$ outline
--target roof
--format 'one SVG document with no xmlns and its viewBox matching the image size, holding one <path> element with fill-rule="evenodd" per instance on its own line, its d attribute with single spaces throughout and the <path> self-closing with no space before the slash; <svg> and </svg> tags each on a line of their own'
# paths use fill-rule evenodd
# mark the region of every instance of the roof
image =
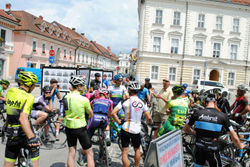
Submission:
<svg viewBox="0 0 250 167">
<path fill-rule="evenodd" d="M 72 34 L 68 29 L 63 26 L 60 25 L 55 22 L 50 23 L 42 19 L 44 18 L 40 17 L 37 17 L 27 12 L 23 11 L 10 11 L 10 13 L 14 15 L 19 22 L 20 26 L 16 27 L 15 30 L 18 31 L 30 31 L 47 37 L 72 45 L 76 46 L 75 45 L 72 39 Z M 43 31 L 41 31 L 42 26 L 46 29 Z M 65 38 L 64 40 L 63 33 L 67 32 L 66 33 Z M 54 29 L 51 34 L 49 33 L 52 28 Z M 60 35 L 58 37 L 57 35 L 57 31 Z"/>
<path fill-rule="evenodd" d="M 5 11 L 2 9 L 0 9 L 0 16 L 1 16 L 7 19 L 15 22 L 18 23 L 18 20 L 14 17 L 10 15 Z"/>
<path fill-rule="evenodd" d="M 111 52 L 111 50 L 106 49 L 106 48 L 99 44 L 95 41 L 91 41 L 92 43 L 102 54 L 103 55 L 108 58 L 112 58 L 110 59 L 117 61 L 119 60 L 119 57 L 115 55 L 115 54 Z"/>
<path fill-rule="evenodd" d="M 228 3 L 234 4 L 245 5 L 250 6 L 250 0 L 211 0 L 214 1 L 218 1 Z"/>
</svg>

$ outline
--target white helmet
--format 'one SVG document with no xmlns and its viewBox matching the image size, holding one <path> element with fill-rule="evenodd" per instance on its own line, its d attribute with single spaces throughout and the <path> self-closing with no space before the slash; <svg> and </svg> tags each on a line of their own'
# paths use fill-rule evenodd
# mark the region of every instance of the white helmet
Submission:
<svg viewBox="0 0 250 167">
<path fill-rule="evenodd" d="M 128 85 L 128 89 L 133 90 L 137 90 L 137 91 L 141 89 L 140 84 L 136 81 L 130 81 Z"/>
<path fill-rule="evenodd" d="M 85 80 L 84 79 L 77 76 L 72 76 L 69 82 L 70 84 L 74 86 L 81 85 L 85 85 Z"/>
<path fill-rule="evenodd" d="M 240 90 L 247 91 L 248 91 L 248 89 L 246 85 L 245 84 L 241 84 L 236 87 Z"/>
</svg>

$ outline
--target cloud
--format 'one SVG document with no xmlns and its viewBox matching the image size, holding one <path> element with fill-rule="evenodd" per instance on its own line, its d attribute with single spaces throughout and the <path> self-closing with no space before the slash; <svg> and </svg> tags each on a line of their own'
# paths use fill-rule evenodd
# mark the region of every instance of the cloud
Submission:
<svg viewBox="0 0 250 167">
<path fill-rule="evenodd" d="M 46 0 L 34 0 L 28 2 L 24 0 L 14 0 L 11 2 L 15 9 L 21 10 L 25 10 L 37 16 L 42 15 L 45 20 L 52 21 L 57 21 L 66 26 L 76 28 L 76 31 L 80 33 L 83 32 L 88 37 L 92 40 L 96 41 L 104 46 L 104 47 L 111 46 L 111 50 L 116 53 L 122 52 L 125 53 L 129 53 L 131 49 L 137 47 L 137 40 L 138 36 L 137 30 L 138 26 L 137 5 L 137 1 L 135 0 L 68 0 L 56 0 L 52 1 Z M 21 6 L 17 8 L 16 4 Z M 25 6 L 24 4 L 27 2 Z"/>
</svg>

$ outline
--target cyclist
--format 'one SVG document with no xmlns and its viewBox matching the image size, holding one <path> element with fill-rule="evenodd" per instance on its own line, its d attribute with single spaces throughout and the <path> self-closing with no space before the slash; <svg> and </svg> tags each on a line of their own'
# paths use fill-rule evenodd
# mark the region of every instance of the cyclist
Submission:
<svg viewBox="0 0 250 167">
<path fill-rule="evenodd" d="M 129 149 L 129 144 L 131 140 L 135 151 L 135 157 L 134 155 L 135 162 L 135 166 L 138 167 L 140 162 L 140 150 L 141 138 L 140 134 L 141 130 L 141 119 L 143 112 L 146 117 L 149 123 L 152 124 L 152 119 L 145 102 L 138 98 L 137 93 L 139 91 L 140 87 L 139 83 L 136 81 L 131 81 L 128 86 L 128 89 L 130 98 L 127 99 L 122 101 L 116 106 L 112 112 L 112 115 L 115 121 L 119 124 L 122 122 L 118 119 L 117 114 L 118 113 L 120 109 L 124 108 L 125 116 L 125 122 L 122 126 L 121 132 L 122 154 L 122 158 L 123 166 L 128 167 L 129 167 L 128 153 Z"/>
<path fill-rule="evenodd" d="M 157 136 L 161 136 L 166 133 L 176 129 L 180 129 L 180 127 L 183 127 L 186 116 L 186 115 L 188 112 L 188 105 L 185 100 L 181 97 L 183 93 L 184 89 L 181 85 L 177 85 L 172 88 L 172 90 L 174 95 L 173 100 L 169 101 L 168 104 L 168 108 L 167 113 L 169 114 L 169 118 L 168 119 L 163 125 L 159 131 Z"/>
<path fill-rule="evenodd" d="M 10 84 L 11 83 L 7 80 L 2 79 L 1 81 L 0 79 L 0 101 L 4 101 L 5 103 L 6 99 L 3 95 L 4 94 L 2 94 L 4 90 L 7 90 Z"/>
<path fill-rule="evenodd" d="M 216 98 L 217 103 L 217 107 L 221 110 L 221 112 L 225 113 L 226 115 L 230 115 L 230 105 L 228 101 L 225 97 L 223 97 L 221 93 L 221 89 L 215 89 L 214 91 L 216 94 L 217 100 Z"/>
<path fill-rule="evenodd" d="M 199 93 L 197 89 L 195 89 L 191 91 L 191 100 L 190 98 L 191 103 L 191 107 L 194 107 L 194 104 L 198 104 L 199 106 L 200 102 Z"/>
<path fill-rule="evenodd" d="M 205 103 L 206 107 L 205 109 L 199 110 L 192 115 L 190 119 L 187 119 L 187 124 L 185 125 L 183 130 L 187 133 L 191 134 L 196 135 L 195 159 L 194 167 L 201 167 L 205 165 L 205 161 L 209 161 L 209 166 L 213 166 L 222 167 L 222 163 L 220 157 L 219 151 L 218 138 L 223 134 L 222 131 L 227 130 L 236 146 L 241 149 L 245 147 L 240 141 L 232 126 L 231 126 L 227 115 L 215 109 L 216 104 L 215 103 L 216 99 L 214 94 L 209 94 L 205 99 Z M 195 129 L 190 128 L 195 124 Z"/>
<path fill-rule="evenodd" d="M 46 111 L 49 112 L 53 112 L 54 111 L 52 107 L 52 102 L 50 94 L 51 94 L 51 87 L 47 86 L 45 86 L 42 90 L 42 96 L 35 98 L 32 111 L 31 112 L 31 117 L 35 119 L 37 119 L 36 120 L 33 125 L 34 125 L 38 128 L 39 125 L 48 117 L 48 113 L 44 112 Z M 49 126 L 47 126 L 45 132 L 46 140 L 50 141 L 54 141 L 53 140 L 48 134 L 49 134 Z"/>
<path fill-rule="evenodd" d="M 6 98 L 7 127 L 7 135 L 8 139 L 6 144 L 5 153 L 4 167 L 13 167 L 18 156 L 21 148 L 28 148 L 31 158 L 34 167 L 38 167 L 39 166 L 38 162 L 39 158 L 39 139 L 35 135 L 32 130 L 30 122 L 28 118 L 31 112 L 34 100 L 34 96 L 30 94 L 34 89 L 35 85 L 38 81 L 37 76 L 31 72 L 20 71 L 18 75 L 19 79 L 18 84 L 19 88 L 10 88 L 7 93 Z"/>
<path fill-rule="evenodd" d="M 76 76 L 72 76 L 69 82 L 71 85 L 71 89 L 72 91 L 65 96 L 63 100 L 64 114 L 63 113 L 66 128 L 65 132 L 66 132 L 68 146 L 69 148 L 69 152 L 67 162 L 67 166 L 70 167 L 74 167 L 74 161 L 76 153 L 77 138 L 79 142 L 86 153 L 88 167 L 93 166 L 94 166 L 94 161 L 93 156 L 92 145 L 87 133 L 86 126 L 87 124 L 85 118 L 85 113 L 86 113 L 91 117 L 93 116 L 93 112 L 90 106 L 90 104 L 89 100 L 81 95 L 83 92 L 85 82 L 86 81 L 81 78 Z"/>
<path fill-rule="evenodd" d="M 237 123 L 242 124 L 244 123 L 244 121 L 242 117 L 244 115 L 247 113 L 248 103 L 248 101 L 245 95 L 248 90 L 248 89 L 245 84 L 240 84 L 239 86 L 238 84 L 237 91 L 237 97 L 235 101 L 231 106 L 230 108 L 232 116 L 232 119 L 236 121 Z"/>
<path fill-rule="evenodd" d="M 113 107 L 113 103 L 111 100 L 107 99 L 108 91 L 108 90 L 104 88 L 100 90 L 95 92 L 95 94 L 99 94 L 97 98 L 91 101 L 91 103 L 93 110 L 93 117 L 89 120 L 87 128 L 87 130 L 90 140 L 94 134 L 95 130 L 99 128 L 105 128 L 105 138 L 107 143 L 107 147 L 111 145 L 110 138 L 110 134 L 108 118 L 111 114 L 111 111 Z M 77 161 L 80 166 L 84 165 L 83 164 L 82 157 L 80 154 L 78 161 Z M 84 149 L 83 151 L 82 149 L 82 154 L 85 155 Z M 101 124 L 102 122 L 103 120 L 105 124 Z"/>
</svg>

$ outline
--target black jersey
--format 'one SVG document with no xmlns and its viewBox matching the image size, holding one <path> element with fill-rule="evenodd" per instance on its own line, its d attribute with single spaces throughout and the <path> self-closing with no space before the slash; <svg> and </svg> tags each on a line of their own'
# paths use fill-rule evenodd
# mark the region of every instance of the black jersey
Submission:
<svg viewBox="0 0 250 167">
<path fill-rule="evenodd" d="M 228 114 L 230 113 L 230 107 L 229 103 L 227 99 L 223 97 L 222 97 L 218 99 L 217 102 L 217 106 L 223 113 Z"/>
<path fill-rule="evenodd" d="M 188 121 L 188 123 L 190 126 L 195 125 L 195 127 L 197 138 L 201 137 L 212 138 L 218 138 L 222 133 L 225 127 L 226 132 L 227 131 L 229 131 L 233 129 L 227 116 L 227 115 L 221 112 L 220 112 L 213 108 L 206 108 L 202 110 L 199 110 L 192 115 Z"/>
</svg>

